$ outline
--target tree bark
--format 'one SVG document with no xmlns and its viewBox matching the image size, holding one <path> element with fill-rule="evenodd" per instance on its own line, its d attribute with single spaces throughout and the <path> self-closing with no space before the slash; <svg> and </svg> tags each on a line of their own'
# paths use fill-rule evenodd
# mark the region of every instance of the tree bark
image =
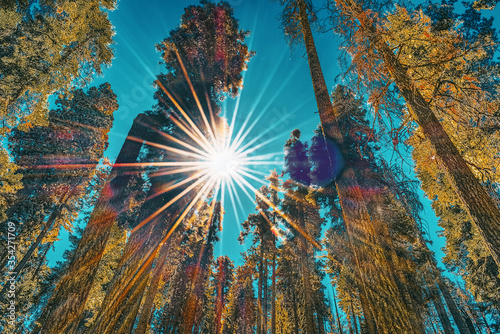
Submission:
<svg viewBox="0 0 500 334">
<path fill-rule="evenodd" d="M 257 308 L 258 306 L 257 313 L 257 323 L 256 321 L 257 327 L 257 334 L 261 334 L 262 332 L 262 299 L 263 277 L 263 248 L 262 241 L 260 245 L 259 262 L 259 270 L 258 289 Z"/>
<path fill-rule="evenodd" d="M 332 285 L 332 290 L 334 301 L 336 316 L 339 332 L 341 334 L 343 334 L 343 330 L 342 325 L 340 319 L 340 317 L 337 303 L 336 299 L 336 295 Z"/>
<path fill-rule="evenodd" d="M 298 254 L 300 260 L 301 272 L 303 283 L 303 289 L 302 294 L 304 298 L 304 302 L 305 324 L 306 325 L 305 332 L 308 333 L 315 333 L 317 332 L 315 327 L 313 311 L 314 307 L 313 306 L 311 288 L 309 268 L 307 266 L 307 241 L 303 235 L 299 235 L 299 250 L 300 254 Z M 304 209 L 301 203 L 298 203 L 299 219 L 299 226 L 305 230 L 305 224 Z"/>
<path fill-rule="evenodd" d="M 267 305 L 268 301 L 268 279 L 268 263 L 267 258 L 264 258 L 264 269 L 263 290 L 263 318 L 262 322 L 263 328 L 263 333 L 266 334 L 268 333 L 267 327 L 268 313 Z"/>
<path fill-rule="evenodd" d="M 339 0 L 336 2 L 344 4 L 342 10 L 356 18 L 369 41 L 381 56 L 385 66 L 406 102 L 411 116 L 421 129 L 425 137 L 429 140 L 452 187 L 466 210 L 495 261 L 500 267 L 500 210 L 472 172 L 456 147 L 453 143 L 427 102 L 413 82 L 405 69 L 374 26 L 372 20 L 368 18 L 361 5 L 353 0 Z"/>
<path fill-rule="evenodd" d="M 157 293 L 162 274 L 165 268 L 165 264 L 168 254 L 169 242 L 166 242 L 160 250 L 160 254 L 157 260 L 145 298 L 141 313 L 139 317 L 139 321 L 137 327 L 134 332 L 134 334 L 146 334 L 151 320 L 153 310 L 154 300 Z"/>
<path fill-rule="evenodd" d="M 430 284 L 429 288 L 432 296 L 433 295 L 434 296 L 433 303 L 443 328 L 445 334 L 453 334 L 455 333 L 453 329 L 450 321 L 447 314 L 438 291 L 436 287 Z"/>
<path fill-rule="evenodd" d="M 358 283 L 359 295 L 361 307 L 362 308 L 365 322 L 365 327 L 367 331 L 367 333 L 374 334 L 378 333 L 377 324 L 376 325 L 375 315 L 374 315 L 367 299 L 366 298 L 366 291 L 362 283 Z"/>
<path fill-rule="evenodd" d="M 438 277 L 437 283 L 440 290 L 456 324 L 459 330 L 460 334 L 472 334 L 466 324 L 454 300 L 449 291 L 448 287 L 441 276 Z"/>
<path fill-rule="evenodd" d="M 109 290 L 104 300 L 92 330 L 96 333 L 103 334 L 114 333 L 114 329 L 120 324 L 131 314 L 137 314 L 139 305 L 135 303 L 135 299 L 141 299 L 146 286 L 143 282 L 147 282 L 155 256 L 155 251 L 167 229 L 166 214 L 160 215 L 152 220 L 146 225 L 132 233 L 126 245 L 118 266 L 116 270 Z M 160 196 L 148 201 L 147 204 L 142 206 L 138 221 L 140 222 L 151 214 L 157 206 L 161 206 L 163 202 Z"/>
<path fill-rule="evenodd" d="M 276 334 L 276 254 L 275 239 L 273 236 L 274 243 L 273 252 L 272 273 L 272 285 L 271 290 L 272 288 L 271 311 L 271 334 Z"/>
<path fill-rule="evenodd" d="M 98 267 L 110 234 L 111 228 L 118 215 L 124 210 L 128 198 L 125 188 L 132 176 L 125 168 L 113 167 L 85 229 L 66 274 L 60 280 L 39 319 L 42 327 L 34 330 L 34 333 L 71 333 L 76 329 L 84 311 L 85 303 L 97 272 Z M 135 163 L 143 143 L 126 140 L 115 163 Z M 140 137 L 142 128 L 137 122 L 146 116 L 140 113 L 136 118 L 129 132 L 129 136 Z"/>
</svg>

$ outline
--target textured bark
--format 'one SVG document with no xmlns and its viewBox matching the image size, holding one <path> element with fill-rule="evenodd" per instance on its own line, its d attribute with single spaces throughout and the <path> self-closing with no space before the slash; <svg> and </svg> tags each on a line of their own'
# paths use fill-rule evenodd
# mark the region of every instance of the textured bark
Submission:
<svg viewBox="0 0 500 334">
<path fill-rule="evenodd" d="M 273 246 L 273 250 L 274 250 L 273 254 L 272 271 L 272 285 L 271 290 L 272 288 L 271 307 L 271 334 L 276 334 L 276 248 L 277 247 Z M 275 237 L 274 240 L 274 246 L 275 244 Z"/>
<path fill-rule="evenodd" d="M 358 330 L 356 318 L 356 314 L 355 314 L 352 302 L 352 299 L 350 305 L 351 307 L 352 321 L 354 329 L 355 334 L 358 334 Z"/>
<path fill-rule="evenodd" d="M 264 258 L 264 268 L 263 289 L 263 317 L 262 321 L 263 333 L 267 334 L 268 333 L 267 329 L 268 311 L 267 307 L 268 299 L 268 269 L 268 262 L 266 258 Z"/>
<path fill-rule="evenodd" d="M 317 105 L 323 131 L 325 136 L 332 139 L 337 143 L 342 143 L 343 139 L 338 126 L 335 112 L 330 100 L 330 96 L 324 77 L 315 45 L 307 14 L 307 7 L 304 0 L 297 0 L 299 11 L 300 23 L 304 39 L 313 86 Z"/>
<path fill-rule="evenodd" d="M 65 276 L 61 278 L 39 319 L 43 328 L 34 329 L 34 333 L 71 333 L 75 331 L 83 314 L 85 303 L 97 272 L 98 267 L 110 234 L 111 228 L 118 215 L 124 210 L 127 202 L 127 194 L 125 188 L 131 178 L 131 174 L 125 168 L 113 167 L 108 180 L 105 185 L 91 215 Z M 142 147 L 142 143 L 126 140 L 117 158 L 116 163 L 131 163 L 135 162 Z M 139 137 L 143 128 L 138 124 L 145 115 L 141 114 L 136 117 L 128 136 Z"/>
<path fill-rule="evenodd" d="M 335 291 L 334 291 L 332 286 L 332 290 L 334 301 L 335 309 L 337 322 L 338 328 L 340 334 L 343 334 L 343 330 L 342 325 L 340 319 L 340 317 L 337 303 Z"/>
<path fill-rule="evenodd" d="M 95 324 L 92 328 L 93 333 L 106 334 L 115 333 L 115 329 L 130 315 L 136 315 L 140 304 L 136 304 L 136 299 L 141 299 L 145 289 L 148 278 L 158 247 L 170 221 L 166 213 L 159 215 L 141 228 L 132 233 L 126 245 L 118 266 L 116 270 L 109 290 L 103 302 Z M 150 200 L 141 207 L 141 211 L 138 218 L 138 222 L 142 222 L 146 218 L 159 207 L 161 207 L 168 198 L 163 198 L 159 196 Z M 149 195 L 155 190 L 151 189 Z"/>
<path fill-rule="evenodd" d="M 157 293 L 162 274 L 165 268 L 165 264 L 168 254 L 167 250 L 169 246 L 169 242 L 166 242 L 162 247 L 154 269 L 152 275 L 142 308 L 142 311 L 139 317 L 139 321 L 137 327 L 134 332 L 134 334 L 146 334 L 151 320 L 153 310 L 154 300 Z"/>
<path fill-rule="evenodd" d="M 443 328 L 445 334 L 453 334 L 455 333 L 453 329 L 450 321 L 447 314 L 438 291 L 436 287 L 432 285 L 429 288 L 432 296 L 433 295 L 434 296 L 433 303 Z"/>
<path fill-rule="evenodd" d="M 316 331 L 313 312 L 314 308 L 314 304 L 312 298 L 310 276 L 309 270 L 307 266 L 307 241 L 303 235 L 298 236 L 299 244 L 299 251 L 303 251 L 299 255 L 300 262 L 301 272 L 303 283 L 303 289 L 302 293 L 304 298 L 305 328 L 305 333 L 316 333 Z M 299 226 L 303 229 L 305 229 L 305 225 L 304 210 L 303 205 L 299 203 L 298 207 L 299 215 Z"/>
<path fill-rule="evenodd" d="M 259 261 L 259 271 L 258 288 L 257 309 L 257 320 L 256 318 L 257 331 L 256 329 L 257 334 L 261 334 L 262 332 L 262 299 L 263 277 L 263 246 L 261 242 L 260 246 Z"/>
<path fill-rule="evenodd" d="M 366 298 L 366 291 L 363 285 L 364 284 L 358 284 L 360 304 L 363 311 L 363 314 L 365 322 L 365 327 L 367 331 L 367 333 L 374 334 L 378 333 L 378 331 L 374 314 Z"/>
<path fill-rule="evenodd" d="M 495 261 L 500 267 L 500 210 L 472 172 L 456 147 L 431 109 L 429 105 L 411 79 L 406 70 L 384 40 L 364 11 L 361 5 L 352 0 L 345 0 L 342 11 L 349 11 L 351 15 L 358 19 L 361 28 L 370 42 L 381 56 L 385 67 L 387 69 L 406 102 L 411 115 L 422 131 L 425 137 L 429 140 L 436 155 L 452 187 L 466 210 Z"/>
<path fill-rule="evenodd" d="M 448 287 L 445 283 L 443 279 L 440 274 L 440 276 L 437 281 L 438 286 L 451 313 L 457 327 L 458 327 L 460 334 L 472 334 L 466 324 L 454 300 L 449 291 Z"/>
</svg>

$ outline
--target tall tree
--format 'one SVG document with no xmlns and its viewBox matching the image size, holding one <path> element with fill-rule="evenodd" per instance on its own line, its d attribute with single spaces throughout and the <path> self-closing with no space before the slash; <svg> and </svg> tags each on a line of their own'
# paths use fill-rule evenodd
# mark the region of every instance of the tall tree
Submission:
<svg viewBox="0 0 500 334">
<path fill-rule="evenodd" d="M 402 60 L 394 53 L 385 37 L 389 32 L 381 26 L 378 14 L 369 9 L 365 3 L 351 0 L 336 1 L 336 13 L 342 17 L 342 26 L 337 24 L 337 31 L 347 39 L 354 59 L 353 63 L 357 66 L 358 73 L 363 80 L 369 81 L 373 79 L 372 73 L 383 73 L 374 78 L 382 78 L 387 83 L 382 91 L 387 90 L 391 82 L 395 85 L 406 102 L 408 112 L 411 119 L 417 123 L 421 132 L 431 145 L 433 151 L 450 184 L 497 264 L 500 264 L 500 211 L 498 207 L 473 173 L 463 156 L 450 138 L 425 95 L 423 89 L 419 87 Z M 438 83 L 438 90 L 446 81 Z"/>
<path fill-rule="evenodd" d="M 43 331 L 55 332 L 75 330 L 84 311 L 85 303 L 93 283 L 101 259 L 113 225 L 118 215 L 126 209 L 130 194 L 124 190 L 133 177 L 132 170 L 120 167 L 122 163 L 135 163 L 143 144 L 132 140 L 126 140 L 116 160 L 115 165 L 112 169 L 86 226 L 71 263 L 66 270 L 65 275 L 61 278 L 44 311 L 40 317 L 43 321 L 42 325 Z M 129 137 L 139 137 L 144 130 L 143 124 L 146 117 L 143 113 L 136 118 L 129 132 Z"/>
<path fill-rule="evenodd" d="M 0 66 L 2 73 L 0 80 L 0 115 L 3 120 L 1 132 L 9 131 L 19 126 L 24 131 L 36 125 L 46 125 L 48 112 L 47 107 L 47 98 L 55 92 L 69 91 L 76 83 L 89 80 L 94 74 L 101 74 L 103 65 L 109 65 L 113 57 L 112 44 L 113 29 L 109 20 L 107 10 L 113 10 L 116 5 L 116 0 L 70 1 L 29 1 L 3 1 L 0 13 L 1 30 L 0 37 Z"/>
<path fill-rule="evenodd" d="M 270 295 L 268 287 L 269 275 L 269 266 L 275 267 L 277 248 L 276 235 L 272 232 L 277 230 L 277 225 L 280 219 L 275 210 L 280 207 L 280 200 L 278 194 L 279 186 L 279 179 L 277 174 L 274 170 L 268 178 L 270 182 L 269 186 L 262 186 L 260 189 L 260 194 L 256 196 L 256 207 L 257 213 L 251 213 L 243 224 L 243 230 L 238 238 L 242 244 L 250 234 L 253 236 L 252 247 L 257 254 L 251 254 L 256 256 L 258 265 L 258 289 L 257 298 L 258 310 L 256 324 L 258 333 L 267 333 L 269 314 L 268 310 L 269 300 L 273 306 L 275 302 Z M 271 287 L 271 294 L 275 294 L 275 281 Z M 271 324 L 275 317 L 271 313 Z M 265 202 L 261 196 L 266 197 Z M 270 205 L 274 206 L 274 210 L 271 206 Z"/>
<path fill-rule="evenodd" d="M 18 130 L 13 131 L 9 139 L 10 149 L 20 169 L 24 188 L 18 193 L 18 198 L 8 210 L 8 220 L 16 223 L 19 246 L 18 263 L 12 272 L 17 272 L 16 276 L 20 277 L 31 257 L 43 243 L 55 241 L 61 226 L 70 231 L 77 217 L 77 213 L 85 205 L 84 198 L 93 187 L 92 181 L 96 172 L 96 168 L 103 156 L 104 151 L 108 144 L 108 133 L 113 123 L 113 113 L 117 108 L 116 97 L 111 89 L 110 85 L 106 83 L 98 87 L 92 87 L 86 91 L 74 90 L 71 97 L 63 96 L 56 102 L 58 107 L 49 113 L 49 127 L 35 127 L 28 133 Z M 44 257 L 39 257 L 38 261 L 44 262 Z M 5 286 L 1 293 L 3 299 Z"/>
</svg>

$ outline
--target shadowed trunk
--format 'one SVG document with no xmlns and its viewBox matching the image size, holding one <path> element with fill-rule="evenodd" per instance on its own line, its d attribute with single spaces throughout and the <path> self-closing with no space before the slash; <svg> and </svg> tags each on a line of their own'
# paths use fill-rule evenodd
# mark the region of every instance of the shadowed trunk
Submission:
<svg viewBox="0 0 500 334">
<path fill-rule="evenodd" d="M 341 333 L 339 334 L 343 334 L 343 330 L 342 325 L 340 319 L 340 317 L 337 303 L 335 291 L 333 289 L 333 285 L 332 288 L 332 292 L 334 300 L 335 310 L 337 322 L 339 332 Z"/>
<path fill-rule="evenodd" d="M 267 258 L 264 258 L 264 268 L 263 289 L 263 318 L 262 322 L 263 328 L 263 333 L 266 334 L 268 333 L 267 328 L 267 324 L 268 312 L 267 308 L 268 296 L 268 286 L 267 282 L 268 278 L 268 263 Z"/>
</svg>

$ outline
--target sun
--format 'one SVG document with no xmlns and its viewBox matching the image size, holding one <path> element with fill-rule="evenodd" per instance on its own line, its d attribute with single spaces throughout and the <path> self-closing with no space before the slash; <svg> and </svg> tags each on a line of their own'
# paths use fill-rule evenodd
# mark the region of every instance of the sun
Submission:
<svg viewBox="0 0 500 334">
<path fill-rule="evenodd" d="M 226 149 L 222 149 L 213 154 L 208 161 L 208 168 L 210 172 L 215 179 L 220 180 L 224 179 L 227 180 L 233 177 L 234 173 L 238 173 L 238 168 L 242 162 L 240 157 L 236 153 Z"/>
</svg>

